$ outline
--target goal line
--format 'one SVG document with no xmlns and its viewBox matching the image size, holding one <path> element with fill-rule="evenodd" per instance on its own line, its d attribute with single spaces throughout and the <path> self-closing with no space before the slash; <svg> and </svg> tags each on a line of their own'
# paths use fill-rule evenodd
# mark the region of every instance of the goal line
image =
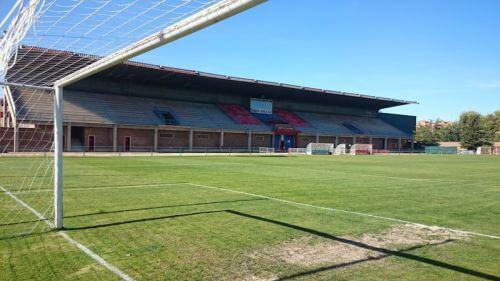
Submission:
<svg viewBox="0 0 500 281">
<path fill-rule="evenodd" d="M 84 245 L 69 236 L 65 231 L 59 231 L 56 233 L 69 243 L 78 248 L 88 256 L 112 272 L 123 280 L 128 281 L 134 281 L 134 279 L 116 267 L 111 264 Z M 0 190 L 2 191 L 20 205 L 28 210 L 32 213 L 42 221 L 46 223 L 49 227 L 54 228 L 54 224 L 50 220 L 46 218 L 39 212 L 22 200 L 4 188 L 5 187 L 0 186 Z"/>
</svg>

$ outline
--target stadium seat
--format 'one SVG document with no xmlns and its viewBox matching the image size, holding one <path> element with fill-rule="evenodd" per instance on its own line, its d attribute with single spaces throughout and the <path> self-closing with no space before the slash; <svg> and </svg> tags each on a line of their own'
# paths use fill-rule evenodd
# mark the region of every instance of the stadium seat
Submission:
<svg viewBox="0 0 500 281">
<path fill-rule="evenodd" d="M 303 119 L 293 112 L 284 109 L 276 108 L 272 111 L 279 116 L 288 123 L 295 127 L 306 128 L 312 127 L 311 126 L 311 125 Z"/>
<path fill-rule="evenodd" d="M 262 125 L 262 122 L 241 106 L 237 104 L 229 104 L 221 103 L 217 106 L 232 119 L 239 124 L 250 125 Z"/>
</svg>

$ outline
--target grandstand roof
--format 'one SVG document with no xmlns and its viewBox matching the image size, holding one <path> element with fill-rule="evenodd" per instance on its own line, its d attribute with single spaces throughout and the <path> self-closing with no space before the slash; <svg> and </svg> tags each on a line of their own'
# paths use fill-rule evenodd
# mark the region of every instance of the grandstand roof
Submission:
<svg viewBox="0 0 500 281">
<path fill-rule="evenodd" d="M 415 103 L 416 102 L 328 90 L 245 78 L 221 75 L 198 71 L 175 68 L 130 61 L 126 61 L 94 76 L 115 79 L 124 79 L 141 83 L 152 83 L 166 85 L 177 88 L 186 88 L 200 90 L 231 93 L 246 96 L 285 99 L 313 102 L 328 103 L 344 106 L 350 106 L 381 109 L 391 107 Z M 100 57 L 63 51 L 24 46 L 19 51 L 17 63 L 8 71 L 6 79 L 9 83 L 28 84 L 34 84 L 38 86 L 50 86 L 57 80 L 96 61 Z M 53 66 L 55 61 L 59 65 Z M 44 74 L 38 73 L 42 69 Z"/>
</svg>

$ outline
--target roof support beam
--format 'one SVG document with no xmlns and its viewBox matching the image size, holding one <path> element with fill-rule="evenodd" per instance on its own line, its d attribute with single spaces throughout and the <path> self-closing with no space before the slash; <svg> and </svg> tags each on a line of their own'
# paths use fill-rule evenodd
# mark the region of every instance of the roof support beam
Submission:
<svg viewBox="0 0 500 281">
<path fill-rule="evenodd" d="M 169 27 L 158 33 L 154 34 L 110 55 L 55 82 L 55 87 L 63 87 L 83 79 L 111 67 L 124 61 L 181 38 L 244 11 L 264 2 L 268 0 L 225 0 L 199 12 Z"/>
</svg>

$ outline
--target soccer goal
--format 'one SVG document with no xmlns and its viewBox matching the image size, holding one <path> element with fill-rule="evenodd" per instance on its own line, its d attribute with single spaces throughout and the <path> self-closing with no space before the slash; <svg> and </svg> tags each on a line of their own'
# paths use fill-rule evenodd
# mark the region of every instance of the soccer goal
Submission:
<svg viewBox="0 0 500 281">
<path fill-rule="evenodd" d="M 329 155 L 333 154 L 334 150 L 334 144 L 328 143 L 309 143 L 306 148 L 306 153 L 309 155 Z"/>
<path fill-rule="evenodd" d="M 334 155 L 344 155 L 348 152 L 347 145 L 345 144 L 340 144 L 335 148 Z"/>
<path fill-rule="evenodd" d="M 351 146 L 350 150 L 350 154 L 353 155 L 372 155 L 373 153 L 373 145 L 371 144 L 355 144 Z"/>
<path fill-rule="evenodd" d="M 0 237 L 31 232 L 39 226 L 58 229 L 63 228 L 63 143 L 70 138 L 71 130 L 64 132 L 69 126 L 63 118 L 63 100 L 65 88 L 85 78 L 110 68 L 125 61 L 186 36 L 262 3 L 267 0 L 132 0 L 78 1 L 56 0 L 17 0 L 0 23 L 0 29 L 5 31 L 0 38 L 0 86 L 5 98 L 2 106 L 4 114 L 0 123 L 0 142 L 1 156 L 26 156 L 21 159 L 5 157 L 0 164 L 0 169 L 11 170 L 11 177 L 0 179 L 0 219 L 2 223 Z M 47 108 L 51 108 L 52 114 L 46 114 Z"/>
</svg>

